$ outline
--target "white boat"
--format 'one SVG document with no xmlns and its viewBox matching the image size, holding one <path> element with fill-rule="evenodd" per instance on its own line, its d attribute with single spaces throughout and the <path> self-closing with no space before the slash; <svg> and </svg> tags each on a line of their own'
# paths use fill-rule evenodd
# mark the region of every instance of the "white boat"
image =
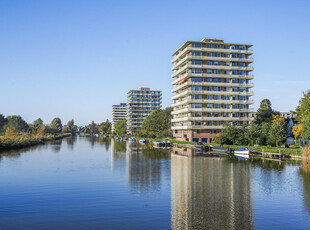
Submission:
<svg viewBox="0 0 310 230">
<path fill-rule="evenodd" d="M 240 148 L 236 150 L 234 150 L 234 155 L 239 159 L 246 160 L 244 159 L 249 159 L 249 156 L 250 150 L 249 150 L 246 148 Z"/>
</svg>

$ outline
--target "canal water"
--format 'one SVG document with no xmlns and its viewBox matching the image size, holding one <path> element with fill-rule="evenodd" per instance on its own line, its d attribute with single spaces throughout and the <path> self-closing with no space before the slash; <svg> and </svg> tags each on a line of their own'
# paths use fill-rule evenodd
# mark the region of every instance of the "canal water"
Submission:
<svg viewBox="0 0 310 230">
<path fill-rule="evenodd" d="M 240 161 L 228 158 L 197 157 L 191 158 L 172 154 L 170 149 L 154 149 L 144 146 L 100 138 L 76 137 L 56 141 L 43 145 L 0 153 L 0 229 L 132 229 L 310 229 L 310 167 L 306 164 L 283 163 L 275 161 Z"/>
</svg>

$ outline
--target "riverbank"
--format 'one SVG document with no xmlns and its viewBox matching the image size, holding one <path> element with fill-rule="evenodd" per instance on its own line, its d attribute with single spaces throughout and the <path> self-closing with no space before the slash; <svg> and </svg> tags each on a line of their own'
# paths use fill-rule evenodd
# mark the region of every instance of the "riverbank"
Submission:
<svg viewBox="0 0 310 230">
<path fill-rule="evenodd" d="M 38 136 L 28 135 L 24 134 L 26 135 L 20 135 L 9 137 L 0 137 L 0 151 L 21 148 L 45 143 L 46 141 L 50 141 L 64 138 L 65 137 L 71 136 L 71 134 L 62 134 L 54 135 Z"/>
<path fill-rule="evenodd" d="M 302 155 L 302 149 L 298 148 L 279 148 L 268 146 L 249 146 L 229 145 L 223 145 L 223 147 L 228 147 L 234 150 L 244 147 L 244 148 L 248 148 L 249 150 L 261 153 L 265 152 L 270 153 L 279 153 L 291 156 L 292 158 L 301 159 Z M 144 138 L 145 139 L 151 141 L 164 141 L 166 140 L 171 142 L 172 143 L 180 144 L 194 147 L 195 143 L 196 142 L 179 141 L 172 139 L 168 138 L 164 139 Z M 205 143 L 204 143 L 204 145 L 209 145 Z M 217 145 L 212 145 L 215 146 Z"/>
</svg>

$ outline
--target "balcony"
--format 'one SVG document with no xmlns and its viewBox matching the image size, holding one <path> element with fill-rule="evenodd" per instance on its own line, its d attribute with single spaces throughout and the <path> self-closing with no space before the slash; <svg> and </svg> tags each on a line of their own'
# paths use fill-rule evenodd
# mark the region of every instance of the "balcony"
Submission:
<svg viewBox="0 0 310 230">
<path fill-rule="evenodd" d="M 175 115 L 176 114 L 188 113 L 193 112 L 228 112 L 226 113 L 234 112 L 238 112 L 253 113 L 254 111 L 254 109 L 234 109 L 214 108 L 185 108 L 181 109 L 173 111 L 172 112 L 171 114 Z"/>
<path fill-rule="evenodd" d="M 222 121 L 226 122 L 233 121 L 254 121 L 254 118 L 250 117 L 204 117 L 198 117 L 186 116 L 188 117 L 174 118 L 170 121 L 172 122 L 176 122 L 193 121 Z"/>
</svg>

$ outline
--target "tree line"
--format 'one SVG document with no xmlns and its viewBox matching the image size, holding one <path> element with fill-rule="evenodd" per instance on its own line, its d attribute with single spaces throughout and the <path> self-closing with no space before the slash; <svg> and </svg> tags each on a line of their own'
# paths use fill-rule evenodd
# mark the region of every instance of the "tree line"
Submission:
<svg viewBox="0 0 310 230">
<path fill-rule="evenodd" d="M 287 137 L 285 135 L 288 128 L 284 118 L 285 117 L 280 117 L 280 113 L 272 109 L 270 99 L 263 99 L 256 114 L 254 122 L 250 123 L 243 122 L 240 126 L 233 122 L 224 124 L 224 128 L 220 134 L 214 138 L 214 143 L 234 145 L 252 145 L 256 144 L 261 145 L 267 145 L 279 147 L 281 145 L 285 143 Z M 308 91 L 303 93 L 303 97 L 300 99 L 299 104 L 296 109 L 296 111 L 291 112 L 296 115 L 297 124 L 295 124 L 292 130 L 295 139 L 301 138 L 305 140 L 310 140 L 310 91 Z"/>
</svg>

